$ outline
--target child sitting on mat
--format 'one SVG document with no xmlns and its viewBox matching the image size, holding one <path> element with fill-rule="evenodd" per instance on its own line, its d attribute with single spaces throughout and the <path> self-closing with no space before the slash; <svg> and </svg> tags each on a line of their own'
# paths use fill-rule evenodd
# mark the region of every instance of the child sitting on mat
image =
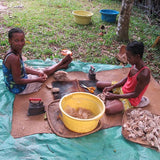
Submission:
<svg viewBox="0 0 160 160">
<path fill-rule="evenodd" d="M 126 110 L 133 107 L 138 107 L 143 95 L 147 88 L 150 81 L 150 71 L 148 67 L 145 64 L 142 59 L 144 50 L 144 46 L 142 42 L 133 41 L 127 45 L 126 50 L 127 59 L 128 61 L 132 66 L 128 75 L 128 76 L 119 82 L 118 83 L 114 82 L 106 82 L 98 81 L 96 85 L 97 85 L 97 88 L 103 89 L 103 94 L 105 95 L 106 103 L 106 114 L 115 114 Z M 114 93 L 110 93 L 111 90 Z"/>
<path fill-rule="evenodd" d="M 40 70 L 27 67 L 25 67 L 23 62 L 22 55 L 22 50 L 25 44 L 25 35 L 23 31 L 18 28 L 14 28 L 9 31 L 8 35 L 10 47 L 10 49 L 7 53 L 4 58 L 2 67 L 4 76 L 4 80 L 6 85 L 10 92 L 11 92 L 15 94 L 27 94 L 38 91 L 43 83 L 44 82 L 46 81 L 47 77 L 54 73 L 56 71 L 60 69 L 64 69 L 67 68 L 70 63 L 71 63 L 72 59 L 70 55 L 68 55 L 57 64 Z"/>
</svg>

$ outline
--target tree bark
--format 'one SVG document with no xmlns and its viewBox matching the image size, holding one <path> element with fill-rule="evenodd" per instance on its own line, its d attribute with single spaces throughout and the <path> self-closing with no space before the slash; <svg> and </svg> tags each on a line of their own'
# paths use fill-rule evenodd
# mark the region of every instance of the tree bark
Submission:
<svg viewBox="0 0 160 160">
<path fill-rule="evenodd" d="M 129 39 L 128 33 L 129 31 L 129 27 L 130 17 L 131 11 L 133 4 L 134 0 L 122 0 L 122 5 L 120 15 L 118 20 L 117 31 L 116 33 L 117 35 L 118 40 L 123 41 L 128 41 Z"/>
</svg>

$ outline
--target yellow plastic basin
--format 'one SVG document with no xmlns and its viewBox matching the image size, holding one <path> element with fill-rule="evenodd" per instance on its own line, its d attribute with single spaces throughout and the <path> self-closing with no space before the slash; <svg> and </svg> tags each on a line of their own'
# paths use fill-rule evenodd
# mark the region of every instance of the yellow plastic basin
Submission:
<svg viewBox="0 0 160 160">
<path fill-rule="evenodd" d="M 95 129 L 97 126 L 100 119 L 103 115 L 105 111 L 105 106 L 103 102 L 96 96 L 89 93 L 81 92 L 76 92 L 67 95 L 63 97 L 62 98 L 59 103 L 61 114 L 61 116 L 60 116 L 64 124 L 69 130 L 80 133 L 86 133 Z M 80 108 L 84 108 L 89 110 L 95 115 L 93 118 L 87 119 L 82 119 L 73 117 L 66 113 L 65 110 L 68 106 L 76 109 Z"/>
<path fill-rule="evenodd" d="M 74 16 L 74 20 L 77 24 L 81 24 L 85 25 L 90 23 L 91 22 L 91 18 L 93 15 L 93 13 L 88 11 L 76 10 L 77 11 L 72 11 L 72 13 Z"/>
</svg>

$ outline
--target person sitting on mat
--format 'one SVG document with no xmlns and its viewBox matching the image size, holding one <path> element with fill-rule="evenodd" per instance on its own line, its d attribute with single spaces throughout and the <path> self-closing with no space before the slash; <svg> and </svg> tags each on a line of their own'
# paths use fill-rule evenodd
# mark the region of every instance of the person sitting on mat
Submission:
<svg viewBox="0 0 160 160">
<path fill-rule="evenodd" d="M 126 51 L 127 59 L 128 61 L 132 66 L 128 75 L 128 76 L 119 82 L 104 82 L 100 81 L 96 82 L 97 88 L 103 89 L 103 94 L 105 95 L 106 103 L 106 114 L 115 114 L 126 110 L 130 108 L 137 107 L 141 101 L 142 97 L 146 90 L 150 81 L 150 71 L 148 67 L 147 67 L 142 59 L 144 51 L 144 44 L 141 42 L 134 41 L 127 44 Z M 113 92 L 111 94 L 110 90 L 111 91 Z"/>
<path fill-rule="evenodd" d="M 4 80 L 6 85 L 10 92 L 14 93 L 15 94 L 27 94 L 38 91 L 41 87 L 42 83 L 46 81 L 47 77 L 54 73 L 56 71 L 60 69 L 66 69 L 71 62 L 72 58 L 69 54 L 65 57 L 58 63 L 52 66 L 43 69 L 37 70 L 39 69 L 34 69 L 27 67 L 25 67 L 23 62 L 22 55 L 22 50 L 25 44 L 25 35 L 23 31 L 19 28 L 13 28 L 8 32 L 8 36 L 10 47 L 9 51 L 8 51 L 3 60 L 3 64 L 2 67 L 4 76 Z"/>
</svg>

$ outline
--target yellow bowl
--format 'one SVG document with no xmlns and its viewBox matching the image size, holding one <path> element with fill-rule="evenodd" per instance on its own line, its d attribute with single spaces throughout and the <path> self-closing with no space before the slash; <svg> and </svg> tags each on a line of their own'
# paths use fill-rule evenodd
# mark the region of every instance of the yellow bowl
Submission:
<svg viewBox="0 0 160 160">
<path fill-rule="evenodd" d="M 70 130 L 75 132 L 82 133 L 86 133 L 95 129 L 97 126 L 100 119 L 103 115 L 105 111 L 105 106 L 102 100 L 101 100 L 96 96 L 92 94 L 83 92 L 76 92 L 67 95 L 63 97 L 62 98 L 59 103 L 59 105 L 61 113 L 61 119 L 66 127 Z M 84 108 L 91 111 L 95 116 L 93 118 L 87 119 L 82 119 L 71 116 L 65 112 L 65 110 L 68 106 L 76 109 L 80 108 Z"/>
<path fill-rule="evenodd" d="M 72 11 L 72 13 L 74 16 L 74 20 L 77 24 L 81 24 L 85 25 L 90 23 L 91 22 L 91 18 L 93 15 L 93 13 L 88 11 L 76 10 L 77 11 Z"/>
</svg>

